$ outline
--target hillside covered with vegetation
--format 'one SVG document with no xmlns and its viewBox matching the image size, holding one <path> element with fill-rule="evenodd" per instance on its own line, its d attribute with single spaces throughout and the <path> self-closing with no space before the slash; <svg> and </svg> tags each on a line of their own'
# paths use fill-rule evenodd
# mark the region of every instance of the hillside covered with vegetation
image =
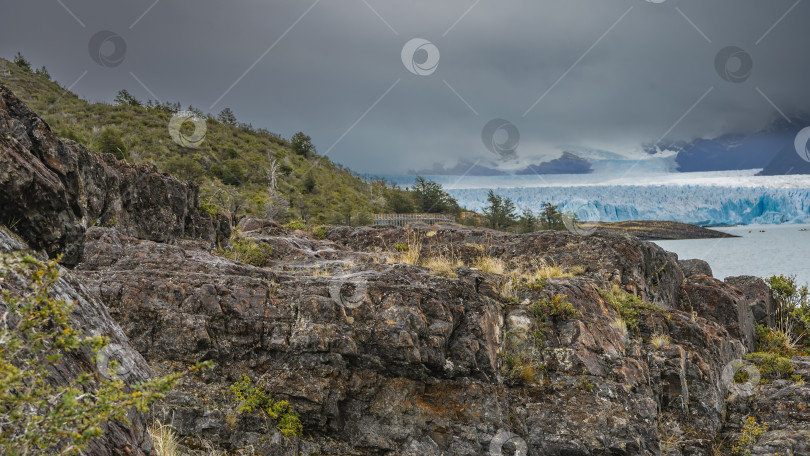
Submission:
<svg viewBox="0 0 810 456">
<path fill-rule="evenodd" d="M 247 214 L 272 217 L 281 221 L 301 219 L 310 224 L 336 224 L 355 225 L 369 223 L 374 212 L 409 212 L 414 208 L 412 195 L 381 180 L 361 178 L 347 169 L 318 154 L 306 135 L 298 133 L 289 141 L 265 129 L 239 122 L 228 108 L 216 115 L 206 114 L 191 106 L 186 109 L 205 121 L 205 138 L 195 147 L 184 147 L 170 136 L 169 125 L 172 117 L 182 109 L 180 103 L 137 100 L 124 89 L 118 93 L 113 104 L 87 102 L 52 79 L 45 68 L 36 69 L 20 54 L 12 61 L 0 59 L 0 81 L 45 119 L 58 136 L 80 142 L 95 151 L 109 153 L 132 162 L 152 162 L 162 171 L 199 184 L 203 209 L 233 215 Z M 195 126 L 190 122 L 184 122 L 180 131 L 190 137 Z"/>
</svg>

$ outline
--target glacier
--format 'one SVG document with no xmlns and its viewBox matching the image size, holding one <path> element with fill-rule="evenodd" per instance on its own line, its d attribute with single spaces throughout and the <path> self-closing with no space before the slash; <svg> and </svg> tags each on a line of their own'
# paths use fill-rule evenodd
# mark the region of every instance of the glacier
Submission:
<svg viewBox="0 0 810 456">
<path fill-rule="evenodd" d="M 637 220 L 667 220 L 706 226 L 795 223 L 810 223 L 810 188 L 778 188 L 763 186 L 677 185 L 607 185 L 492 188 L 496 194 L 511 199 L 520 212 L 525 209 L 530 209 L 537 213 L 545 201 L 558 206 L 562 211 L 576 214 L 581 220 L 610 222 Z M 480 211 L 487 205 L 487 194 L 490 188 L 457 188 L 446 190 L 461 206 L 471 210 Z"/>
</svg>

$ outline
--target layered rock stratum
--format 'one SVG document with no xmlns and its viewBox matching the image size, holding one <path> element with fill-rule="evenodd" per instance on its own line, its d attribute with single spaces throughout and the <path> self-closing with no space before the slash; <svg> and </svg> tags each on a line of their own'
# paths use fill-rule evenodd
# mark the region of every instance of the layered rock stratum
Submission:
<svg viewBox="0 0 810 456">
<path fill-rule="evenodd" d="M 772 322 L 773 306 L 768 286 L 753 276 L 717 280 L 702 262 L 680 262 L 676 255 L 634 237 L 597 230 L 591 237 L 553 231 L 519 235 L 447 225 L 398 227 L 330 227 L 316 234 L 289 230 L 272 221 L 243 218 L 238 234 L 273 248 L 265 263 L 253 266 L 226 259 L 211 248 L 226 244 L 231 227 L 198 212 L 195 187 L 141 165 L 130 165 L 54 137 L 47 125 L 8 91 L 0 87 L 0 220 L 36 250 L 66 258 L 64 275 L 87 305 L 77 307 L 75 319 L 85 331 L 106 330 L 129 348 L 141 375 L 164 374 L 203 360 L 214 360 L 215 369 L 188 377 L 147 418 L 172 424 L 188 452 L 277 455 L 301 454 L 392 455 L 728 455 L 748 415 L 769 424 L 750 454 L 807 454 L 810 388 L 799 381 L 780 380 L 743 389 L 732 378 L 743 356 L 754 348 L 756 323 Z M 229 388 L 245 375 L 300 413 L 304 435 L 286 438 L 265 413 L 243 413 Z M 146 418 L 135 414 L 132 426 L 119 425 L 98 442 L 94 454 L 114 454 L 127 445 L 138 454 L 151 454 L 152 446 L 142 427 Z M 625 297 L 638 317 L 622 316 L 609 296 Z M 795 373 L 805 380 L 810 374 L 809 359 L 795 357 Z M 445 259 L 443 269 L 419 266 L 436 257 Z M 16 241 L 11 250 L 29 248 Z"/>
</svg>

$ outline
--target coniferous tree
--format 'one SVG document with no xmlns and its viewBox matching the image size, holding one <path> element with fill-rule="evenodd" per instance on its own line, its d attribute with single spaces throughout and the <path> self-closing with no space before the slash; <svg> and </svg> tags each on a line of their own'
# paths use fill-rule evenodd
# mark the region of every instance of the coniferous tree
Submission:
<svg viewBox="0 0 810 456">
<path fill-rule="evenodd" d="M 31 65 L 31 64 L 19 51 L 14 58 L 13 61 L 17 66 L 25 70 L 30 72 L 32 70 Z"/>
<path fill-rule="evenodd" d="M 237 119 L 231 109 L 226 107 L 217 115 L 217 120 L 224 124 L 229 125 L 237 125 Z"/>
<path fill-rule="evenodd" d="M 488 220 L 490 228 L 501 230 L 508 228 L 515 224 L 515 208 L 514 204 L 510 199 L 502 197 L 489 190 L 487 199 L 489 204 L 483 211 Z"/>
<path fill-rule="evenodd" d="M 298 132 L 292 137 L 290 142 L 293 152 L 297 154 L 305 157 L 309 157 L 313 154 L 315 150 L 310 137 L 306 135 L 302 132 Z"/>
</svg>

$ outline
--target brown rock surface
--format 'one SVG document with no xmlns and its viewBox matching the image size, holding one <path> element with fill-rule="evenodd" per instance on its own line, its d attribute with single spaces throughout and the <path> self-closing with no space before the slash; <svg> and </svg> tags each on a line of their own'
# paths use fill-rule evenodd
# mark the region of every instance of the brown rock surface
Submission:
<svg viewBox="0 0 810 456">
<path fill-rule="evenodd" d="M 403 264 L 386 264 L 378 258 L 394 253 L 382 249 L 410 236 L 406 230 L 391 228 L 332 228 L 326 241 L 289 233 L 275 225 L 252 224 L 243 233 L 274 246 L 274 257 L 267 269 L 238 264 L 203 251 L 135 239 L 110 229 L 94 228 L 87 232 L 85 261 L 75 271 L 103 301 L 156 371 L 209 358 L 219 366 L 205 382 L 186 382 L 162 411 L 188 441 L 204 438 L 231 452 L 251 446 L 262 454 L 283 454 L 294 446 L 305 454 L 485 454 L 500 432 L 512 432 L 525 442 L 530 454 L 658 454 L 670 439 L 680 442 L 670 454 L 709 454 L 723 423 L 725 388 L 721 376 L 724 365 L 745 354 L 744 342 L 730 335 L 709 312 L 693 318 L 690 312 L 664 309 L 643 311 L 639 328 L 625 337 L 609 325 L 619 314 L 601 298 L 597 288 L 614 282 L 667 303 L 666 296 L 677 296 L 683 276 L 674 257 L 655 246 L 625 237 L 575 238 L 566 232 L 519 236 L 456 228 L 440 228 L 423 243 L 424 254 L 449 245 L 472 258 L 475 241 L 488 242 L 488 248 L 516 267 L 538 257 L 586 268 L 583 277 L 550 279 L 542 289 L 523 288 L 515 302 L 499 297 L 503 277 L 463 267 L 458 269 L 458 278 L 443 278 L 425 268 Z M 268 423 L 237 412 L 227 387 L 246 372 L 279 398 L 287 400 L 302 414 L 305 438 L 286 440 Z M 541 341 L 522 345 L 520 355 L 539 366 L 535 376 L 527 380 L 505 374 L 503 368 L 511 340 L 528 340 L 539 327 L 529 304 L 558 294 L 565 294 L 582 318 L 549 320 Z M 740 293 L 721 282 L 710 282 L 698 291 L 687 288 L 686 293 Z M 663 333 L 671 340 L 658 348 L 648 341 Z M 564 254 L 575 243 L 577 256 Z"/>
<path fill-rule="evenodd" d="M 197 187 L 160 173 L 152 166 L 145 164 L 132 165 L 115 159 L 112 155 L 101 156 L 74 142 L 61 140 L 52 133 L 49 126 L 6 88 L 0 85 L 0 223 L 14 228 L 32 247 L 45 250 L 50 256 L 63 254 L 63 264 L 72 265 L 78 263 L 81 257 L 85 230 L 93 226 L 113 226 L 130 235 L 160 242 L 168 242 L 181 238 L 198 238 L 214 245 L 219 231 L 219 238 L 229 237 L 229 227 L 198 211 Z"/>
</svg>

